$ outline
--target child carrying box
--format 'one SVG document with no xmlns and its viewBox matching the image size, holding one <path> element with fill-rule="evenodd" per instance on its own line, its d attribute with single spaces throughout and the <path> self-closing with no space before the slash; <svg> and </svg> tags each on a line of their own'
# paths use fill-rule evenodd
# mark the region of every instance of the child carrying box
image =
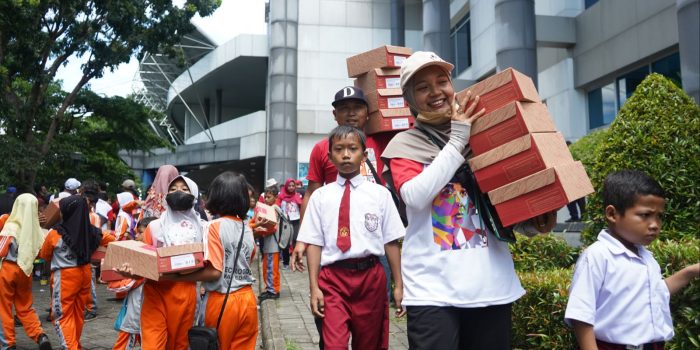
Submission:
<svg viewBox="0 0 700 350">
<path fill-rule="evenodd" d="M 669 305 L 670 297 L 700 275 L 700 263 L 686 267 L 666 279 L 662 277 L 660 267 L 650 252 L 645 247 L 659 237 L 666 196 L 657 182 L 642 171 L 625 170 L 608 175 L 604 182 L 603 202 L 608 228 L 599 233 L 598 240 L 584 251 L 577 262 L 570 290 L 569 300 L 565 315 L 566 322 L 572 325 L 581 349 L 664 349 L 664 343 L 672 338 L 674 334 Z"/>
<path fill-rule="evenodd" d="M 258 213 L 259 209 L 256 206 L 255 220 L 250 222 L 249 224 L 253 230 L 255 237 L 263 239 L 262 248 L 263 269 L 262 274 L 267 289 L 258 296 L 259 302 L 269 299 L 278 299 L 280 291 L 280 269 L 279 265 L 280 257 L 280 250 L 275 238 L 274 234 L 278 228 L 278 225 L 270 225 L 270 221 L 261 217 Z M 268 187 L 264 194 L 264 200 L 265 204 L 273 208 L 278 213 L 282 210 L 275 204 L 277 200 L 278 191 L 276 187 Z"/>
<path fill-rule="evenodd" d="M 360 174 L 360 167 L 366 156 L 365 136 L 360 130 L 350 126 L 338 126 L 329 135 L 329 157 L 339 171 L 336 182 L 328 184 L 312 193 L 297 240 L 308 244 L 307 253 L 310 280 L 311 306 L 314 316 L 323 318 L 322 336 L 326 348 L 335 349 L 347 348 L 351 330 L 353 349 L 388 349 L 388 301 L 386 287 L 386 277 L 378 257 L 386 253 L 395 283 L 394 296 L 397 308 L 396 316 L 404 316 L 401 308 L 403 285 L 400 270 L 400 252 L 398 240 L 404 236 L 405 230 L 389 191 L 380 185 L 369 182 Z M 295 259 L 294 264 L 301 263 Z"/>
<path fill-rule="evenodd" d="M 122 308 L 126 309 L 125 314 L 117 328 L 119 328 L 119 334 L 112 350 L 131 350 L 141 343 L 140 319 L 141 315 L 141 306 L 143 299 L 143 291 L 144 277 L 111 282 L 107 285 L 109 290 L 118 293 L 129 292 L 123 302 Z M 156 217 L 148 217 L 139 221 L 136 227 L 135 240 L 142 242 L 144 233 L 149 223 L 156 219 Z"/>
</svg>

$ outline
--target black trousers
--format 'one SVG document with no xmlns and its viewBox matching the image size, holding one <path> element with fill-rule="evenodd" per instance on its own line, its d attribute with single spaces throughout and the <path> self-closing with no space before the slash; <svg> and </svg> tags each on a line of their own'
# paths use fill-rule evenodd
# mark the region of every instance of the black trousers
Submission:
<svg viewBox="0 0 700 350">
<path fill-rule="evenodd" d="M 407 323 L 407 329 L 410 350 L 430 350 L 434 349 L 447 350 L 511 350 L 511 329 L 512 323 L 511 314 L 512 304 L 506 304 L 477 308 L 467 308 L 424 306 L 407 306 Z"/>
</svg>

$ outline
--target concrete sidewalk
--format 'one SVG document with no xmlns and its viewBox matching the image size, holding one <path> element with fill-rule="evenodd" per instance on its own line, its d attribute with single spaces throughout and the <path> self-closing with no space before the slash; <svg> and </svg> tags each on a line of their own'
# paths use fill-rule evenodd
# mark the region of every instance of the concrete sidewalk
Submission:
<svg viewBox="0 0 700 350">
<path fill-rule="evenodd" d="M 306 350 L 318 349 L 319 338 L 310 309 L 308 277 L 308 272 L 299 273 L 281 269 L 281 289 L 280 298 L 276 300 L 266 300 L 262 302 L 261 311 L 263 346 L 264 350 L 278 350 L 283 349 Z M 398 319 L 393 317 L 394 310 L 393 305 L 390 309 L 390 338 L 389 349 L 408 349 L 408 342 L 406 334 L 406 317 Z M 260 290 L 264 290 L 264 284 L 260 278 Z"/>
<path fill-rule="evenodd" d="M 82 348 L 88 350 L 95 350 L 112 349 L 119 333 L 113 329 L 114 322 L 123 302 L 114 300 L 114 293 L 107 291 L 106 286 L 102 284 L 97 284 L 98 310 L 98 316 L 94 319 L 86 321 L 84 325 L 81 340 Z M 37 280 L 33 285 L 32 289 L 35 309 L 39 316 L 44 331 L 48 336 L 54 349 L 59 349 L 58 342 L 53 324 L 46 321 L 47 311 L 50 296 L 48 286 L 42 286 Z M 26 336 L 24 330 L 20 327 L 15 327 L 17 350 L 32 350 L 38 348 L 36 343 Z M 262 349 L 261 341 L 263 337 L 259 331 L 256 349 Z M 257 269 L 258 265 L 252 266 L 254 276 L 259 276 Z M 258 290 L 258 285 L 254 283 L 253 288 L 257 296 Z"/>
</svg>

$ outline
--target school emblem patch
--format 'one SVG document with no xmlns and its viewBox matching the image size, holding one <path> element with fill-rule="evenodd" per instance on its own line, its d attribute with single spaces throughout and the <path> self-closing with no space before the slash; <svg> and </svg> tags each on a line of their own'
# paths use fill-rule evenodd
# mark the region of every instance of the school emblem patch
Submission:
<svg viewBox="0 0 700 350">
<path fill-rule="evenodd" d="M 377 230 L 379 223 L 379 219 L 377 215 L 370 213 L 366 213 L 365 216 L 365 226 L 367 230 L 371 232 L 375 232 Z"/>
</svg>

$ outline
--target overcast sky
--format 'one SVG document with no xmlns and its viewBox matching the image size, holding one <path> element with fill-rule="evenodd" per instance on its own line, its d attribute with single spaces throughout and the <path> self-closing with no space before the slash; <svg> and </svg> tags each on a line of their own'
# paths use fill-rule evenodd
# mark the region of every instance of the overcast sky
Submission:
<svg viewBox="0 0 700 350">
<path fill-rule="evenodd" d="M 218 44 L 223 43 L 242 33 L 251 34 L 262 34 L 267 32 L 267 25 L 264 21 L 265 0 L 223 0 L 221 5 L 213 15 L 205 18 L 195 17 L 192 22 Z M 99 79 L 93 79 L 89 83 L 93 91 L 110 96 L 116 95 L 125 96 L 131 93 L 135 76 L 138 70 L 138 61 L 133 57 L 128 64 L 122 64 L 113 72 L 106 71 L 103 77 Z M 82 75 L 80 68 L 82 62 L 80 58 L 72 57 L 67 66 L 61 68 L 57 74 L 57 79 L 63 80 L 63 90 L 70 90 L 76 85 Z"/>
</svg>

